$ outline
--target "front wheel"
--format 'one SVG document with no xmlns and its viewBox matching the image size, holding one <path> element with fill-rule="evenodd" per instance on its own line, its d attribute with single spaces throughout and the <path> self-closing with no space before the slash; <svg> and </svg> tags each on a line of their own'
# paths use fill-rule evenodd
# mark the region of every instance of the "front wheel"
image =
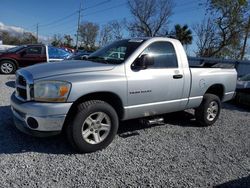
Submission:
<svg viewBox="0 0 250 188">
<path fill-rule="evenodd" d="M 107 103 L 103 101 L 97 100 L 92 100 L 83 103 L 78 106 L 78 111 L 72 123 L 69 123 L 67 130 L 68 139 L 74 148 L 76 148 L 79 152 L 84 153 L 97 151 L 102 149 L 106 147 L 111 143 L 115 136 L 117 132 L 119 123 L 117 114 L 113 107 Z"/>
<path fill-rule="evenodd" d="M 203 98 L 203 100 L 200 106 L 196 109 L 195 108 L 195 113 L 196 119 L 201 125 L 205 126 L 209 126 L 214 124 L 218 118 L 220 113 L 221 108 L 221 104 L 220 99 L 219 97 L 213 94 L 205 94 Z"/>
</svg>

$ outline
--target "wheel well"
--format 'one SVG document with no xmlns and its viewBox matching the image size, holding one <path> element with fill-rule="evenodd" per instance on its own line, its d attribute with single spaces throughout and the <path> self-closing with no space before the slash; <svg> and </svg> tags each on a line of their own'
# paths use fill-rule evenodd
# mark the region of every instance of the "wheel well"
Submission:
<svg viewBox="0 0 250 188">
<path fill-rule="evenodd" d="M 4 61 L 10 61 L 14 63 L 15 63 L 17 69 L 19 66 L 19 65 L 17 61 L 13 59 L 7 59 L 3 58 L 5 59 L 0 59 L 0 63 Z"/>
<path fill-rule="evenodd" d="M 215 85 L 210 86 L 206 92 L 207 93 L 213 94 L 219 97 L 221 101 L 223 98 L 224 93 L 224 89 L 223 85 L 219 84 L 215 84 Z"/>
<path fill-rule="evenodd" d="M 65 121 L 64 126 L 71 121 L 71 117 L 72 119 L 76 113 L 77 109 L 77 106 L 81 103 L 91 100 L 101 100 L 106 102 L 112 106 L 115 110 L 116 111 L 119 118 L 120 119 L 122 119 L 124 111 L 123 109 L 123 105 L 121 100 L 120 97 L 113 93 L 109 92 L 97 92 L 95 93 L 91 93 L 83 96 L 76 100 L 72 105 L 68 113 Z"/>
</svg>

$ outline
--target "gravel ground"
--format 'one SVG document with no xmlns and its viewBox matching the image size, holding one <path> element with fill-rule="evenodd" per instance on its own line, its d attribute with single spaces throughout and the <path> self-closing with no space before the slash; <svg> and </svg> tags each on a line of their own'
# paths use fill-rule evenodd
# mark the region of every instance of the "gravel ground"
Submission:
<svg viewBox="0 0 250 188">
<path fill-rule="evenodd" d="M 0 99 L 0 187 L 74 187 L 78 186 L 85 187 L 203 187 L 211 187 L 215 186 L 224 187 L 250 187 L 250 111 L 247 109 L 236 107 L 231 104 L 224 104 L 220 118 L 214 126 L 210 127 L 198 127 L 193 118 L 192 111 L 171 114 L 166 116 L 165 125 L 149 126 L 141 124 L 137 121 L 129 121 L 121 124 L 119 132 L 112 144 L 105 150 L 89 154 L 76 154 L 67 143 L 66 139 L 62 136 L 47 138 L 34 138 L 20 133 L 14 126 L 11 117 L 11 112 L 9 104 L 9 98 L 14 89 L 14 76 L 8 76 L 0 75 L 0 88 L 1 92 Z"/>
</svg>

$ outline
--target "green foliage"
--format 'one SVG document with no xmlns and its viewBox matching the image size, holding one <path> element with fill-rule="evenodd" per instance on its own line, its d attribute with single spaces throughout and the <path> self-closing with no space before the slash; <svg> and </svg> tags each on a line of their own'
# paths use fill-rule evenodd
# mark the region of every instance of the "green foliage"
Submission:
<svg viewBox="0 0 250 188">
<path fill-rule="evenodd" d="M 63 41 L 64 46 L 71 47 L 72 47 L 73 38 L 69 35 L 64 35 L 64 43 Z"/>
<path fill-rule="evenodd" d="M 177 39 L 184 45 L 192 44 L 193 37 L 192 36 L 192 32 L 188 27 L 188 25 L 186 25 L 182 26 L 178 24 L 176 25 L 175 25 L 174 29 L 171 33 L 171 37 L 172 36 Z"/>
<path fill-rule="evenodd" d="M 61 34 L 55 34 L 52 39 L 51 41 L 51 45 L 56 46 L 54 47 L 59 47 L 63 46 L 70 47 L 71 49 L 72 45 L 73 39 L 70 35 L 66 35 L 66 33 L 63 37 Z"/>
<path fill-rule="evenodd" d="M 4 31 L 0 33 L 3 43 L 3 44 L 12 45 L 18 45 L 29 44 L 33 44 L 37 43 L 37 39 L 36 38 L 33 34 L 29 32 L 25 32 L 22 34 L 15 35 L 8 33 L 10 32 Z"/>
<path fill-rule="evenodd" d="M 79 35 L 81 44 L 80 46 L 84 47 L 87 51 L 91 51 L 96 49 L 96 39 L 98 34 L 99 28 L 100 27 L 96 24 L 91 22 L 86 22 L 82 24 L 81 23 L 79 30 Z"/>
<path fill-rule="evenodd" d="M 241 53 L 242 43 L 245 33 L 246 21 L 249 16 L 250 11 L 249 10 L 249 2 L 246 0 L 208 0 L 208 13 L 212 19 L 216 27 L 214 35 L 216 36 L 216 40 L 213 41 L 213 49 L 206 49 L 210 52 L 207 56 L 224 57 L 235 58 L 239 58 Z"/>
</svg>

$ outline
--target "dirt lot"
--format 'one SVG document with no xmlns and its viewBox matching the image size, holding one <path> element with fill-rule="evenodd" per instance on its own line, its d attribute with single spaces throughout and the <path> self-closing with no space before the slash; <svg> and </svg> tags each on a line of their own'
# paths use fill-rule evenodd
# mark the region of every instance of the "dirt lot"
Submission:
<svg viewBox="0 0 250 188">
<path fill-rule="evenodd" d="M 210 127 L 198 127 L 193 118 L 192 111 L 172 114 L 165 116 L 165 125 L 147 126 L 141 124 L 136 120 L 123 123 L 120 127 L 119 132 L 112 144 L 105 150 L 90 154 L 76 154 L 71 148 L 64 137 L 60 136 L 49 138 L 34 138 L 20 133 L 13 125 L 9 103 L 9 98 L 14 89 L 14 76 L 8 76 L 0 75 L 0 187 L 73 187 L 77 186 L 86 187 L 175 187 L 211 187 L 215 186 L 224 187 L 250 187 L 250 113 L 249 109 L 236 107 L 230 104 L 224 104 L 220 118 L 214 126 Z"/>
</svg>

